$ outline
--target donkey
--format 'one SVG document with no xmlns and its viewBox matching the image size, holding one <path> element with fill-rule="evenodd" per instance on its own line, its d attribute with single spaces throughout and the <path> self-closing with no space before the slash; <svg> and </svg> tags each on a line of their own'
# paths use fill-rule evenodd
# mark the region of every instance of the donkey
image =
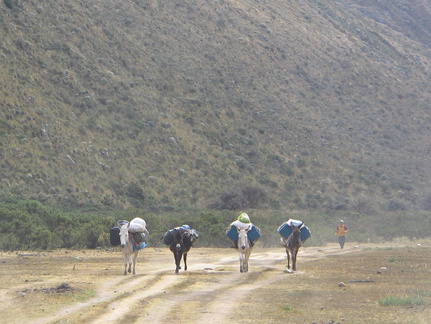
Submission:
<svg viewBox="0 0 431 324">
<path fill-rule="evenodd" d="M 301 236 L 301 232 L 300 228 L 304 224 L 302 223 L 297 226 L 293 225 L 294 224 L 291 225 L 292 231 L 292 232 L 287 239 L 283 239 L 283 245 L 285 246 L 286 250 L 288 263 L 287 268 L 289 271 L 290 267 L 290 259 L 292 259 L 292 270 L 296 272 L 296 264 L 297 254 L 299 249 L 302 245 L 301 239 L 300 234 Z"/>
<path fill-rule="evenodd" d="M 134 248 L 134 244 L 133 239 L 129 233 L 130 222 L 120 226 L 120 236 L 121 248 L 124 260 L 124 275 L 127 275 L 127 272 L 132 273 L 132 265 L 133 267 L 133 274 L 135 274 L 135 268 L 139 251 L 139 250 Z M 128 265 L 128 270 L 127 268 Z"/>
<path fill-rule="evenodd" d="M 250 228 L 246 229 L 247 228 L 238 228 L 238 239 L 236 243 L 236 247 L 239 253 L 240 265 L 240 271 L 241 273 L 246 272 L 248 272 L 248 262 L 253 246 L 252 246 L 248 237 L 247 233 Z"/>
<path fill-rule="evenodd" d="M 181 268 L 180 264 L 182 257 L 184 261 L 184 270 L 187 271 L 187 254 L 192 246 L 192 243 L 189 238 L 184 235 L 186 230 L 182 228 L 175 228 L 173 231 L 173 239 L 170 245 L 170 250 L 173 252 L 176 266 L 175 273 L 178 274 Z"/>
</svg>

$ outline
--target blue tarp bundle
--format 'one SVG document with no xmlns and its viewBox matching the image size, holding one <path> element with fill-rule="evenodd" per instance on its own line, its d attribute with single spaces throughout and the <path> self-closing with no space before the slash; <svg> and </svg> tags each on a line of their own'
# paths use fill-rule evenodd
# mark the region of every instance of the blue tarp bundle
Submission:
<svg viewBox="0 0 431 324">
<path fill-rule="evenodd" d="M 287 239 L 292 232 L 291 224 L 292 225 L 293 224 L 297 226 L 298 225 L 302 223 L 302 222 L 290 219 L 288 221 L 284 223 L 279 227 L 277 231 L 280 235 L 286 239 Z M 311 231 L 309 230 L 307 226 L 303 225 L 300 227 L 301 233 L 300 237 L 302 242 L 305 242 L 311 235 Z"/>
<path fill-rule="evenodd" d="M 252 244 L 254 244 L 262 235 L 259 228 L 257 226 L 253 225 L 252 224 L 252 228 L 247 232 L 248 237 Z M 238 232 L 236 227 L 234 226 L 230 226 L 230 228 L 226 231 L 226 235 L 233 241 L 236 242 L 238 239 Z"/>
<path fill-rule="evenodd" d="M 144 249 L 144 248 L 148 247 L 147 243 L 146 242 L 143 242 L 139 243 L 133 243 L 133 251 Z"/>
</svg>

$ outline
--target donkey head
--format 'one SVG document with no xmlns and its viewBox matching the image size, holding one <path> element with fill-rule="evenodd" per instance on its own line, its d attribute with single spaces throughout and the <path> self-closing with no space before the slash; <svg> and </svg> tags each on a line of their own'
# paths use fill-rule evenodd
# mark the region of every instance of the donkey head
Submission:
<svg viewBox="0 0 431 324">
<path fill-rule="evenodd" d="M 176 229 L 174 232 L 173 239 L 174 244 L 175 242 L 175 247 L 177 251 L 180 251 L 182 249 L 183 245 L 184 230 L 182 229 Z"/>
<path fill-rule="evenodd" d="M 297 226 L 293 225 L 293 224 L 291 225 L 292 231 L 291 236 L 292 234 L 292 236 L 295 240 L 299 240 L 301 233 L 301 229 L 300 229 L 303 224 L 304 223 L 302 223 Z"/>
<path fill-rule="evenodd" d="M 238 228 L 238 248 L 242 249 L 243 250 L 247 247 L 248 239 L 248 237 L 247 232 L 248 232 L 250 228 L 244 229 L 246 228 Z"/>
<path fill-rule="evenodd" d="M 129 223 L 122 225 L 120 228 L 120 239 L 121 247 L 125 247 L 127 243 L 129 233 L 128 232 L 130 224 L 131 223 Z"/>
<path fill-rule="evenodd" d="M 293 234 L 294 233 L 300 232 L 298 233 L 300 233 L 301 230 L 299 229 L 302 227 L 303 223 L 299 224 L 298 226 L 295 226 L 293 223 L 291 226 Z"/>
</svg>

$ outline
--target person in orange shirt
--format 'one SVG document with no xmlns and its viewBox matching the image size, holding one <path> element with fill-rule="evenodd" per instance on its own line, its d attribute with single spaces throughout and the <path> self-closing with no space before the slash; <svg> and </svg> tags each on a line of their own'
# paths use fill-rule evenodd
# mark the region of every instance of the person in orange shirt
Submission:
<svg viewBox="0 0 431 324">
<path fill-rule="evenodd" d="M 345 243 L 346 237 L 346 235 L 348 232 L 349 231 L 346 225 L 343 220 L 340 220 L 340 221 L 335 232 L 335 235 L 338 236 L 338 241 L 340 245 L 341 249 L 343 249 Z"/>
</svg>

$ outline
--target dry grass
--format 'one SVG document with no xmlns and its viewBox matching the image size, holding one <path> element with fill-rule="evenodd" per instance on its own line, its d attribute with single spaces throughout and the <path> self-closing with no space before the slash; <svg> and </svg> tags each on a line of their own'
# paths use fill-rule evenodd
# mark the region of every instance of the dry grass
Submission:
<svg viewBox="0 0 431 324">
<path fill-rule="evenodd" d="M 252 307 L 261 320 L 266 319 L 270 322 L 280 323 L 288 317 L 290 323 L 370 323 L 428 323 L 431 313 L 431 297 L 422 297 L 423 304 L 417 305 L 398 305 L 380 306 L 379 301 L 390 296 L 397 298 L 415 298 L 419 296 L 429 296 L 431 291 L 430 280 L 431 267 L 429 261 L 430 248 L 397 248 L 391 249 L 373 248 L 359 253 L 340 255 L 321 259 L 301 264 L 300 272 L 293 276 L 287 276 L 284 280 L 260 289 L 251 298 L 247 299 L 247 304 Z M 346 286 L 338 287 L 339 282 L 343 282 Z M 396 258 L 396 262 L 391 262 L 391 258 Z M 378 270 L 385 266 L 388 270 Z"/>
<path fill-rule="evenodd" d="M 339 250 L 335 244 L 321 248 L 308 247 L 300 252 L 297 273 L 289 274 L 284 272 L 285 258 L 283 249 L 269 249 L 257 248 L 252 254 L 249 273 L 240 275 L 237 254 L 231 249 L 212 249 L 200 248 L 191 251 L 189 258 L 189 271 L 174 275 L 173 258 L 170 252 L 165 249 L 150 249 L 141 254 L 136 276 L 122 276 L 122 267 L 119 252 L 99 251 L 53 251 L 30 256 L 20 256 L 10 253 L 2 253 L 0 273 L 2 280 L 0 292 L 0 310 L 4 317 L 10 318 L 9 323 L 47 323 L 51 320 L 57 323 L 101 323 L 108 319 L 115 321 L 127 319 L 130 323 L 152 322 L 161 323 L 174 319 L 179 323 L 199 323 L 210 320 L 214 323 L 412 323 L 427 323 L 431 315 L 431 298 L 429 254 L 431 250 L 429 244 L 380 248 L 374 246 L 355 248 L 349 246 L 344 250 Z M 74 291 L 59 293 L 46 293 L 41 289 L 55 287 L 62 283 L 68 283 Z M 177 314 L 188 314 L 179 319 Z M 382 300 L 386 300 L 387 306 L 382 306 Z M 394 300 L 404 301 L 398 305 Z M 339 287 L 340 281 L 346 285 Z"/>
</svg>

